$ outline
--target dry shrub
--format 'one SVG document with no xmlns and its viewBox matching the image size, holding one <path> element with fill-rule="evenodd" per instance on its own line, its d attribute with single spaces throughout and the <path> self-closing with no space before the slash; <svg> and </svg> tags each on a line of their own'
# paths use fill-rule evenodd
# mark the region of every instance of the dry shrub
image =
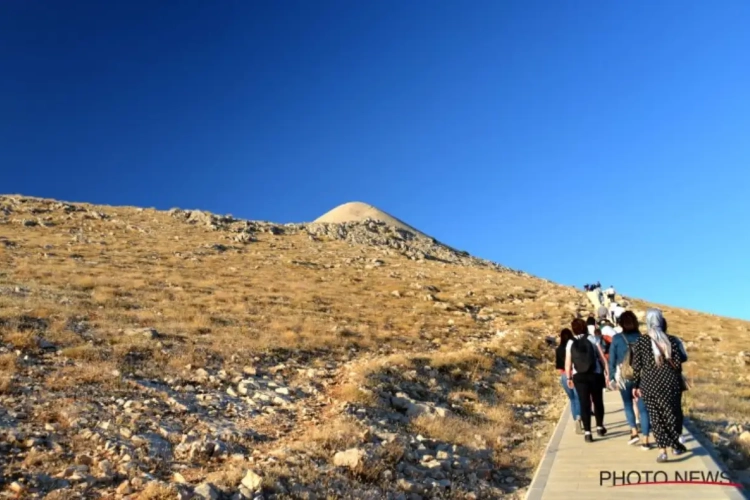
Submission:
<svg viewBox="0 0 750 500">
<path fill-rule="evenodd" d="M 138 500 L 172 500 L 176 498 L 177 492 L 173 486 L 164 483 L 152 482 L 147 484 L 143 491 L 137 497 Z"/>
<path fill-rule="evenodd" d="M 225 467 L 219 470 L 210 473 L 206 475 L 205 481 L 216 485 L 221 488 L 234 488 L 238 486 L 246 473 L 246 471 L 253 468 L 248 462 L 242 461 L 227 463 Z"/>
<path fill-rule="evenodd" d="M 23 465 L 26 467 L 37 467 L 42 465 L 48 462 L 52 462 L 55 460 L 54 456 L 42 451 L 31 449 L 27 454 L 23 461 Z"/>
<path fill-rule="evenodd" d="M 332 394 L 335 399 L 346 402 L 359 403 L 365 405 L 370 405 L 374 404 L 376 399 L 372 391 L 355 382 L 349 382 L 335 387 Z"/>
<path fill-rule="evenodd" d="M 462 370 L 488 370 L 492 368 L 493 364 L 492 359 L 480 353 L 470 350 L 439 352 L 432 355 L 430 359 L 430 366 L 436 369 L 447 368 L 449 369 L 458 368 Z"/>
<path fill-rule="evenodd" d="M 0 354 L 0 373 L 5 374 L 15 374 L 18 366 L 18 359 L 16 355 L 9 353 L 4 354 Z"/>
<path fill-rule="evenodd" d="M 449 415 L 443 418 L 437 418 L 433 416 L 422 415 L 413 420 L 411 424 L 415 432 L 420 433 L 434 439 L 445 442 L 475 448 L 493 448 L 497 443 L 498 438 L 508 435 L 513 432 L 515 426 L 512 411 L 504 406 L 498 406 L 476 405 L 473 415 L 467 416 Z"/>
<path fill-rule="evenodd" d="M 106 358 L 106 354 L 100 348 L 90 344 L 83 344 L 77 346 L 66 348 L 62 350 L 62 355 L 69 358 L 81 361 L 102 361 Z"/>
<path fill-rule="evenodd" d="M 466 376 L 467 380 L 475 381 L 481 375 L 492 369 L 493 361 L 491 357 L 469 350 L 459 350 L 461 351 L 440 352 L 432 355 L 430 359 L 430 366 L 436 369 L 448 372 L 455 376 Z"/>
<path fill-rule="evenodd" d="M 6 374 L 0 374 L 0 394 L 8 394 L 12 392 L 14 387 L 14 383 L 12 377 Z"/>
<path fill-rule="evenodd" d="M 115 367 L 112 363 L 104 362 L 98 362 L 89 364 L 63 367 L 50 373 L 45 380 L 45 386 L 52 391 L 59 390 L 72 389 L 83 385 L 112 383 L 115 378 L 112 373 Z"/>
<path fill-rule="evenodd" d="M 4 334 L 4 341 L 12 344 L 15 349 L 22 350 L 35 350 L 38 346 L 36 334 L 32 331 L 24 331 L 14 330 Z"/>
<path fill-rule="evenodd" d="M 327 456 L 332 452 L 347 449 L 355 446 L 361 443 L 364 429 L 354 420 L 347 417 L 340 416 L 312 428 L 301 441 L 306 446 L 312 444 Z"/>
</svg>

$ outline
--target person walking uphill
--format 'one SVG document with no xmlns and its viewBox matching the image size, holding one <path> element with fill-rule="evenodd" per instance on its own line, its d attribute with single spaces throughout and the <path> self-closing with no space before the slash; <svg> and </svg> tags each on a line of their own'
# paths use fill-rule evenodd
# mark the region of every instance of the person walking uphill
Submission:
<svg viewBox="0 0 750 500">
<path fill-rule="evenodd" d="M 581 416 L 586 442 L 593 442 L 591 431 L 591 403 L 593 403 L 597 432 L 598 436 L 604 436 L 607 431 L 604 425 L 604 411 L 603 394 L 607 365 L 600 347 L 595 343 L 595 339 L 587 334 L 587 325 L 583 319 L 575 318 L 571 325 L 575 337 L 566 344 L 565 371 L 568 381 L 568 387 L 576 390 L 580 404 Z"/>
<path fill-rule="evenodd" d="M 642 450 L 650 449 L 649 439 L 650 429 L 650 422 L 647 409 L 643 398 L 634 399 L 633 392 L 634 387 L 632 362 L 633 356 L 633 349 L 641 336 L 637 316 L 631 311 L 626 311 L 621 315 L 620 320 L 623 332 L 614 334 L 609 352 L 609 386 L 612 390 L 619 389 L 623 404 L 626 420 L 631 430 L 628 444 L 633 445 L 640 443 Z M 640 416 L 641 430 L 640 439 L 634 408 L 634 402 Z"/>
<path fill-rule="evenodd" d="M 559 345 L 556 349 L 556 368 L 560 375 L 561 384 L 566 394 L 569 399 L 572 415 L 575 422 L 575 430 L 577 434 L 583 433 L 583 428 L 581 420 L 581 415 L 580 404 L 577 393 L 574 388 L 568 387 L 568 378 L 565 372 L 565 368 L 566 350 L 568 342 L 574 338 L 573 334 L 570 329 L 566 328 L 560 332 L 560 341 Z"/>
<path fill-rule="evenodd" d="M 667 448 L 671 447 L 676 456 L 688 451 L 679 439 L 680 435 L 679 429 L 681 413 L 681 397 L 683 380 L 681 370 L 682 358 L 679 343 L 675 337 L 666 334 L 663 330 L 663 315 L 658 309 L 648 309 L 646 316 L 648 335 L 640 336 L 633 350 L 633 397 L 644 398 L 657 446 L 662 450 L 657 459 L 659 463 L 668 461 Z"/>
</svg>

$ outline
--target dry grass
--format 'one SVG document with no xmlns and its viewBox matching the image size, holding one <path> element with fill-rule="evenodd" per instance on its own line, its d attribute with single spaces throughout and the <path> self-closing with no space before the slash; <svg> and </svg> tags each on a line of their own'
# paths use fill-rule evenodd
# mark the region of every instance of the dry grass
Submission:
<svg viewBox="0 0 750 500">
<path fill-rule="evenodd" d="M 330 457 L 335 452 L 350 448 L 362 443 L 363 439 L 363 427 L 356 421 L 350 418 L 342 416 L 337 416 L 331 420 L 327 421 L 312 428 L 301 438 L 297 441 L 297 445 L 322 457 Z"/>
<path fill-rule="evenodd" d="M 45 380 L 45 386 L 48 390 L 57 391 L 72 387 L 79 388 L 88 384 L 104 385 L 117 383 L 113 373 L 116 368 L 114 364 L 106 362 L 96 362 L 92 363 L 63 367 L 49 374 Z"/>
<path fill-rule="evenodd" d="M 147 485 L 141 493 L 137 496 L 138 500 L 171 500 L 176 498 L 177 492 L 172 486 L 160 483 L 152 482 Z"/>
<path fill-rule="evenodd" d="M 252 465 L 244 461 L 237 461 L 235 462 L 230 462 L 220 469 L 206 475 L 205 480 L 221 488 L 234 488 L 238 486 L 246 473 L 248 469 L 253 469 Z"/>
</svg>

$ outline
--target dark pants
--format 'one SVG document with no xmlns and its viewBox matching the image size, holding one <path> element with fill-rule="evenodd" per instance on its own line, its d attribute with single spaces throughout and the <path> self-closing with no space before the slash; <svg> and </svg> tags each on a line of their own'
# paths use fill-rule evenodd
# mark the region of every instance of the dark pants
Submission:
<svg viewBox="0 0 750 500">
<path fill-rule="evenodd" d="M 591 432 L 591 406 L 590 401 L 593 402 L 594 415 L 597 427 L 603 427 L 604 409 L 603 398 L 604 382 L 604 378 L 603 374 L 589 373 L 576 373 L 573 377 L 574 386 L 578 394 L 581 408 L 581 418 L 585 432 Z"/>
<path fill-rule="evenodd" d="M 610 294 L 612 295 L 608 295 L 609 300 L 612 302 L 614 302 L 616 297 L 614 294 Z"/>
</svg>

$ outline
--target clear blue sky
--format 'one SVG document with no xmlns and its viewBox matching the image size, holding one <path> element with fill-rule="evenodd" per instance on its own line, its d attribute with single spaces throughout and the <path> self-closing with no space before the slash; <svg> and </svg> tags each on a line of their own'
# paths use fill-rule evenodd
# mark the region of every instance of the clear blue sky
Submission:
<svg viewBox="0 0 750 500">
<path fill-rule="evenodd" d="M 746 0 L 652 2 L 343 0 L 107 2 L 3 0 L 0 6 L 0 192 L 115 205 L 199 208 L 246 218 L 286 222 L 311 220 L 340 203 L 357 200 L 372 203 L 456 248 L 562 283 L 578 286 L 597 279 L 625 293 L 663 303 L 750 319 L 750 3 Z"/>
</svg>

